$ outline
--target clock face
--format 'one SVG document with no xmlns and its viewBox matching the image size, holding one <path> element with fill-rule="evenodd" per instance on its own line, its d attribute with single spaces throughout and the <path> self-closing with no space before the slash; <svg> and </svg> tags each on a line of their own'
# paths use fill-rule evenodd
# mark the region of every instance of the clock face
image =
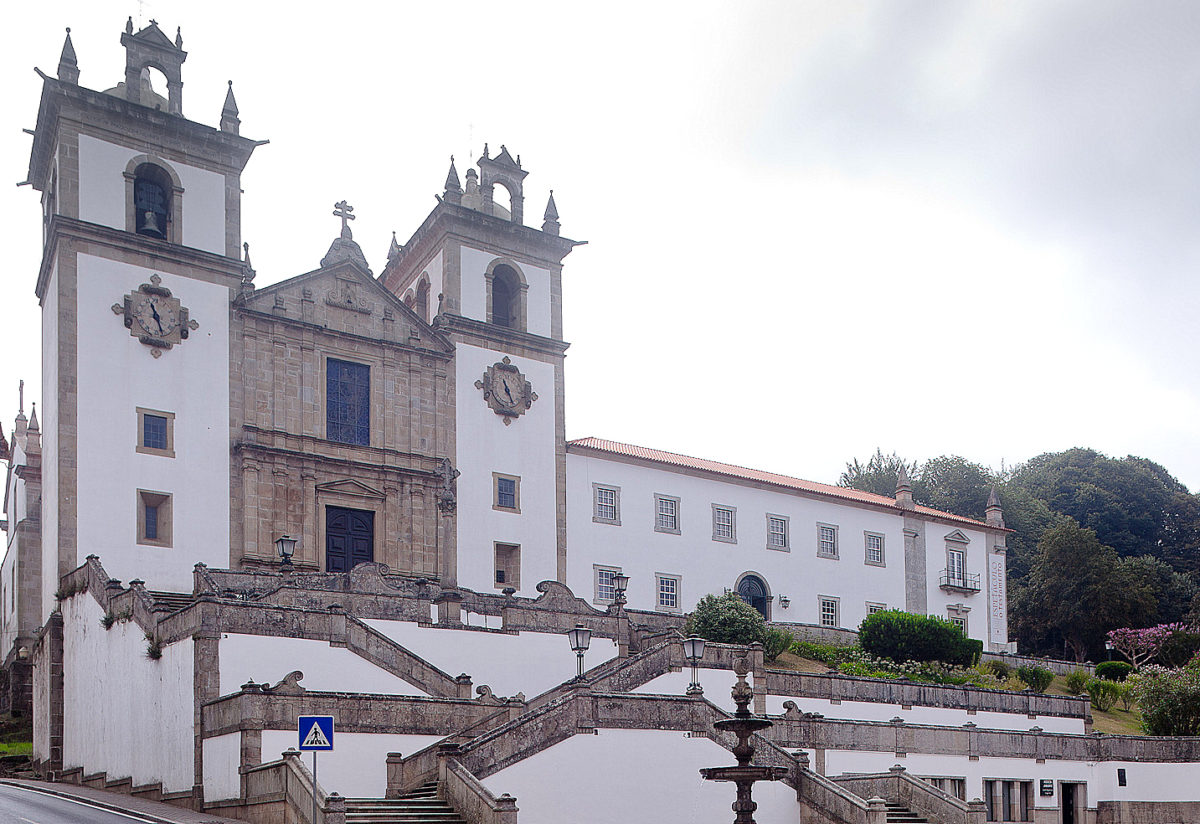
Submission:
<svg viewBox="0 0 1200 824">
<path fill-rule="evenodd" d="M 524 381 L 518 381 L 516 375 L 497 371 L 493 373 L 492 386 L 492 393 L 498 405 L 509 408 L 515 408 L 524 397 Z"/>
<path fill-rule="evenodd" d="M 146 295 L 136 302 L 133 311 L 133 315 L 137 322 L 147 334 L 159 337 L 169 336 L 179 324 L 179 315 L 172 299 L 156 295 Z"/>
<path fill-rule="evenodd" d="M 482 378 L 475 382 L 475 387 L 483 391 L 484 400 L 496 414 L 502 416 L 505 425 L 509 425 L 527 410 L 538 397 L 529 382 L 517 367 L 513 366 L 509 357 L 505 356 L 502 361 L 487 368 Z"/>
</svg>

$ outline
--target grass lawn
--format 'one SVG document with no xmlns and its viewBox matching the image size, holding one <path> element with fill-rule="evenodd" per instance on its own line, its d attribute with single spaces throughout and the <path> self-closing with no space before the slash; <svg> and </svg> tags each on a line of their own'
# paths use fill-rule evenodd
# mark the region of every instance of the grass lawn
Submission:
<svg viewBox="0 0 1200 824">
<path fill-rule="evenodd" d="M 32 745 L 31 741 L 15 741 L 11 742 L 0 742 L 0 757 L 16 755 L 31 755 L 32 751 Z"/>
</svg>

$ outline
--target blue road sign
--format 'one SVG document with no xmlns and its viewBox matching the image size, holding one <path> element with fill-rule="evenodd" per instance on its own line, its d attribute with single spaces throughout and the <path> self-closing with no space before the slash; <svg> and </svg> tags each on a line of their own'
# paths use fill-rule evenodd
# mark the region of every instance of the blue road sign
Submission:
<svg viewBox="0 0 1200 824">
<path fill-rule="evenodd" d="M 299 716 L 298 721 L 299 749 L 303 751 L 332 751 L 334 747 L 334 716 Z"/>
</svg>

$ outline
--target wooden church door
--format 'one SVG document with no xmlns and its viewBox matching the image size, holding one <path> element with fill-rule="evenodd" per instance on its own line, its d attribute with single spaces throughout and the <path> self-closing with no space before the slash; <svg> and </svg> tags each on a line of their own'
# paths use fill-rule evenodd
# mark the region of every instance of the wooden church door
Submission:
<svg viewBox="0 0 1200 824">
<path fill-rule="evenodd" d="M 373 561 L 374 512 L 330 506 L 326 508 L 326 570 L 330 572 L 344 572 L 361 563 Z"/>
</svg>

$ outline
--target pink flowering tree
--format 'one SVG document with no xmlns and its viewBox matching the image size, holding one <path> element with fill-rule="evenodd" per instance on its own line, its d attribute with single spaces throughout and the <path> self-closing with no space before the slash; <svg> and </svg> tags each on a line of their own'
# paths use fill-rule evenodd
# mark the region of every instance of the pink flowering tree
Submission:
<svg viewBox="0 0 1200 824">
<path fill-rule="evenodd" d="M 1120 628 L 1107 632 L 1107 638 L 1112 647 L 1129 660 L 1135 670 L 1156 656 L 1168 639 L 1176 632 L 1185 628 L 1179 623 L 1170 623 L 1142 629 Z"/>
</svg>

